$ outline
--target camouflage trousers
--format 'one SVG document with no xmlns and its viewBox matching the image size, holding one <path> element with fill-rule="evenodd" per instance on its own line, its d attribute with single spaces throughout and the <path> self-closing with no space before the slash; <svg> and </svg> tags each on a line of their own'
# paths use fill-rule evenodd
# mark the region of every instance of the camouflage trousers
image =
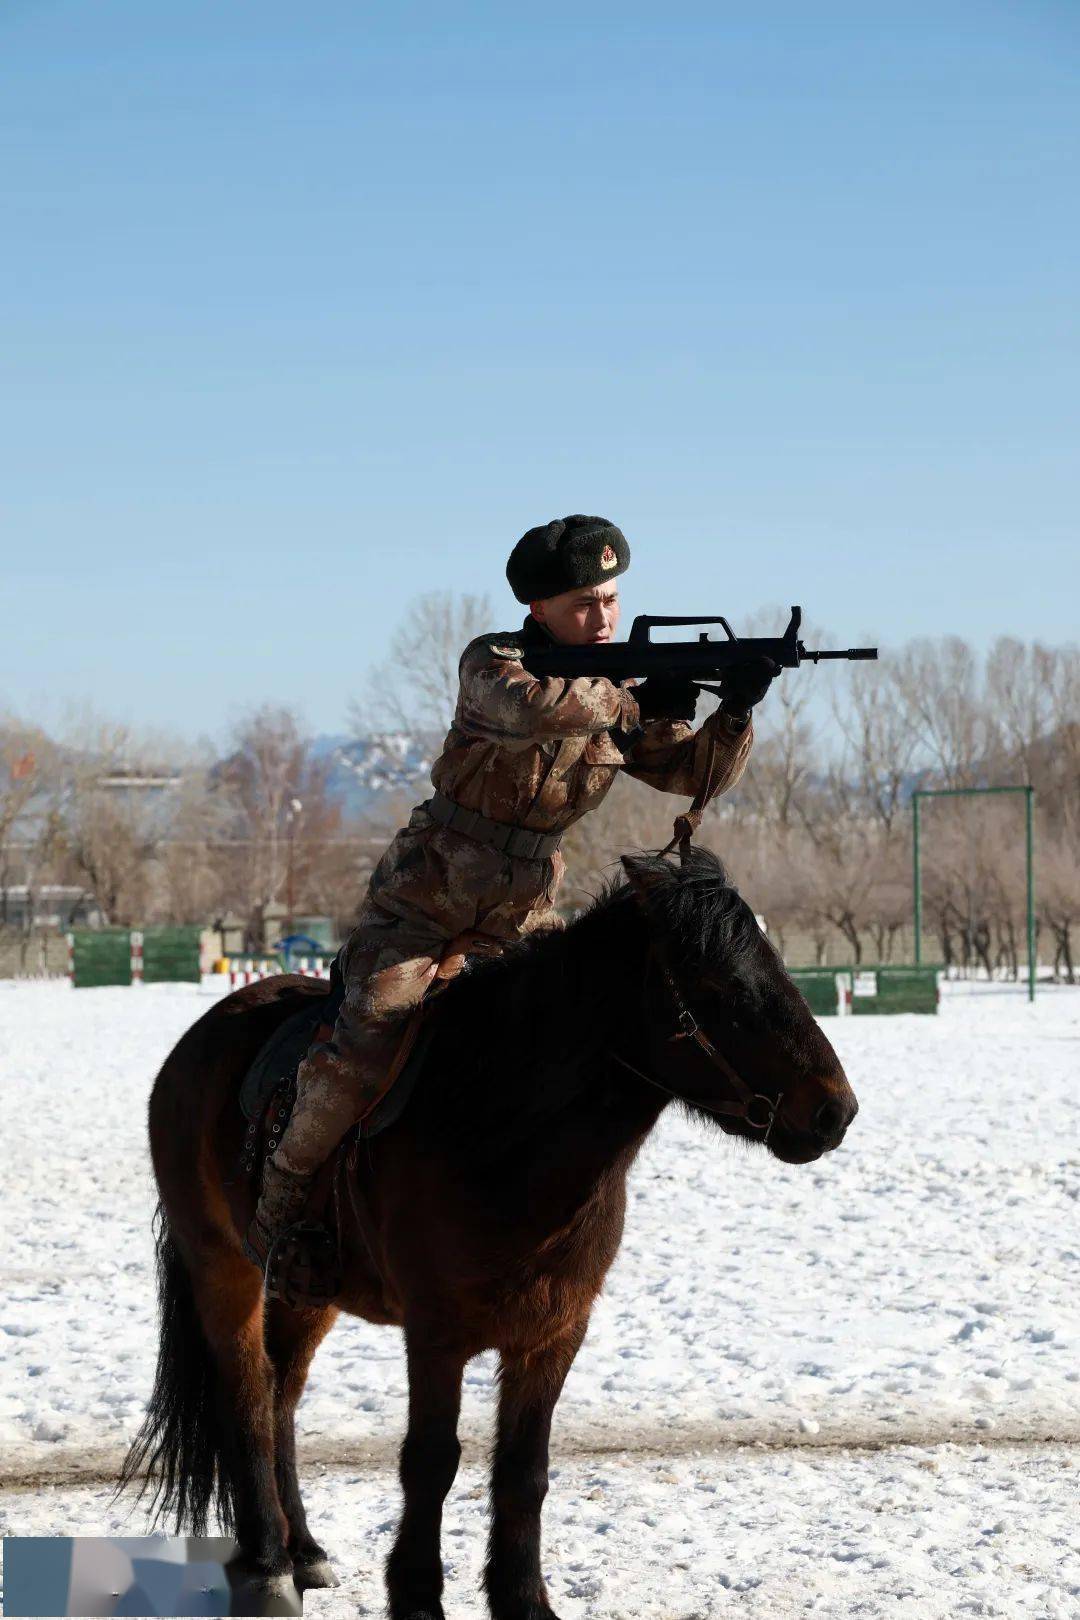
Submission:
<svg viewBox="0 0 1080 1620">
<path fill-rule="evenodd" d="M 373 1108 L 385 1092 L 388 1070 L 401 1042 L 404 1019 L 436 985 L 438 968 L 452 942 L 464 933 L 481 934 L 487 955 L 537 929 L 559 926 L 552 902 L 564 869 L 560 854 L 549 860 L 515 859 L 435 824 L 421 805 L 397 835 L 375 869 L 355 927 L 341 956 L 346 993 L 330 1042 L 314 1048 L 299 1068 L 297 1102 L 274 1159 L 288 1171 L 307 1175 L 318 1169 L 348 1130 Z"/>
</svg>

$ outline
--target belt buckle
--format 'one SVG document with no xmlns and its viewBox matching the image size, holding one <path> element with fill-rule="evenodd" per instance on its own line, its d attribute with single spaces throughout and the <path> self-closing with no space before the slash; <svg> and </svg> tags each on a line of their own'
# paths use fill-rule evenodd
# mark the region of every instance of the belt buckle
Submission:
<svg viewBox="0 0 1080 1620">
<path fill-rule="evenodd" d="M 482 820 L 478 812 L 474 810 L 468 810 L 461 806 L 455 806 L 454 814 L 449 825 L 451 830 L 459 832 L 468 837 L 477 837 L 477 823 Z"/>
<path fill-rule="evenodd" d="M 492 847 L 502 853 L 508 853 L 508 849 L 516 829 L 510 824 L 491 822 L 492 831 L 490 840 Z"/>
</svg>

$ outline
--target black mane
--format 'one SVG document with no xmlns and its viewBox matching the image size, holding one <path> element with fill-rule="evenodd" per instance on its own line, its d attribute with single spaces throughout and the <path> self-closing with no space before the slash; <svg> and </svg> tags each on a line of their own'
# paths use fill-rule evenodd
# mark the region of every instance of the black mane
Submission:
<svg viewBox="0 0 1080 1620">
<path fill-rule="evenodd" d="M 749 966 L 760 934 L 753 912 L 732 883 L 721 859 L 709 850 L 692 846 L 686 862 L 675 862 L 661 855 L 639 854 L 630 859 L 648 888 L 644 903 L 651 932 L 662 936 L 672 967 L 710 965 L 737 969 Z M 642 920 L 641 903 L 620 869 L 601 889 L 588 906 L 564 928 L 540 931 L 512 943 L 496 959 L 474 959 L 469 972 L 449 988 L 455 1001 L 502 996 L 510 989 L 505 978 L 517 979 L 522 973 L 546 978 L 545 969 L 579 962 L 612 934 L 624 938 L 627 922 Z"/>
<path fill-rule="evenodd" d="M 514 943 L 498 958 L 478 960 L 440 996 L 439 1043 L 447 1042 L 454 1055 L 431 1100 L 433 1120 L 450 1133 L 472 1128 L 478 1108 L 485 1116 L 484 1134 L 491 1142 L 508 1141 L 532 1130 L 599 1066 L 615 1037 L 638 1017 L 648 942 L 662 938 L 668 963 L 684 976 L 687 993 L 705 966 L 753 979 L 760 935 L 752 912 L 731 884 L 721 861 L 708 850 L 692 850 L 685 864 L 646 854 L 629 859 L 635 882 L 627 882 L 620 872 L 565 929 L 544 930 Z M 517 1082 L 521 1071 L 528 1073 L 529 1094 L 523 1098 Z M 537 1068 L 538 1052 L 547 1060 Z"/>
<path fill-rule="evenodd" d="M 663 937 L 673 967 L 708 964 L 734 970 L 750 966 L 761 934 L 753 912 L 733 885 L 721 860 L 712 851 L 692 846 L 684 863 L 675 864 L 658 854 L 635 857 L 634 866 L 647 883 L 647 911 Z M 615 898 L 626 890 L 620 884 L 610 897 Z"/>
</svg>

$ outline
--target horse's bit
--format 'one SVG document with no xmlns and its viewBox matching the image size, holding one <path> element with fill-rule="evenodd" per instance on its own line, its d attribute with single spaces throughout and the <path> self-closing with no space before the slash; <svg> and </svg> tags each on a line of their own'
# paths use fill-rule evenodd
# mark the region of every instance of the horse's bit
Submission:
<svg viewBox="0 0 1080 1620">
<path fill-rule="evenodd" d="M 687 1003 L 672 971 L 654 944 L 651 953 L 659 967 L 675 1010 L 678 1028 L 669 1040 L 692 1039 L 724 1076 L 734 1090 L 737 1102 L 712 1104 L 686 1097 L 659 1082 L 616 1053 L 611 1054 L 624 1066 L 652 1085 L 681 1101 L 691 1102 L 709 1113 L 742 1119 L 751 1129 L 763 1131 L 762 1142 L 768 1143 L 784 1094 L 779 1092 L 775 1100 L 752 1090 L 718 1049 L 701 1027 Z"/>
</svg>

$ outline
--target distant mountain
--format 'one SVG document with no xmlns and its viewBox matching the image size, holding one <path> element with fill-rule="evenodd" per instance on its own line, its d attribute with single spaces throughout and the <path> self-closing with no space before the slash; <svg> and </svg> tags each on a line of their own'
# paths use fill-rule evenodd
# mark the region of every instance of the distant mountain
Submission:
<svg viewBox="0 0 1080 1620">
<path fill-rule="evenodd" d="M 329 761 L 328 789 L 349 815 L 369 813 L 384 798 L 392 794 L 416 792 L 422 798 L 424 788 L 430 789 L 429 775 L 436 751 L 430 741 L 400 732 L 380 732 L 357 738 L 321 734 L 314 740 L 313 753 L 319 761 Z"/>
</svg>

